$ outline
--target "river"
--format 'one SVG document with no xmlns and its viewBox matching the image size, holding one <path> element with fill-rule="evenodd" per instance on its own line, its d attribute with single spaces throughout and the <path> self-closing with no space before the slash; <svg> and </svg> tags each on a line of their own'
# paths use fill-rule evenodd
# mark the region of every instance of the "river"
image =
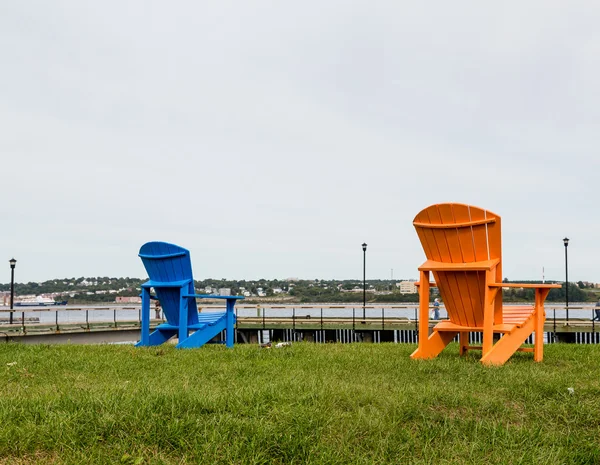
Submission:
<svg viewBox="0 0 600 465">
<path fill-rule="evenodd" d="M 25 307 L 15 308 L 14 320 L 21 320 L 21 313 L 25 312 L 25 318 L 37 319 L 41 323 L 86 323 L 86 317 L 88 322 L 113 321 L 131 321 L 138 320 L 140 315 L 140 307 L 131 305 L 126 306 L 120 305 L 100 307 L 96 306 L 72 306 L 68 305 L 64 307 L 47 307 L 43 308 Z M 237 315 L 243 317 L 290 317 L 303 318 L 336 317 L 343 318 L 363 318 L 363 310 L 362 305 L 337 305 L 333 304 L 295 305 L 250 305 L 237 304 L 236 309 Z M 374 306 L 368 305 L 364 310 L 365 318 L 404 318 L 415 319 L 418 315 L 418 310 L 416 304 L 391 304 Z M 574 303 L 569 306 L 569 318 L 591 319 L 594 315 L 594 303 Z M 546 307 L 547 318 L 565 319 L 567 315 L 563 304 L 549 303 Z M 200 312 L 223 311 L 224 305 L 200 305 Z M 7 307 L 0 307 L 0 316 L 5 323 L 9 316 Z M 443 305 L 440 310 L 440 318 L 446 318 L 447 314 Z M 151 308 L 151 317 L 155 318 L 154 308 Z"/>
</svg>

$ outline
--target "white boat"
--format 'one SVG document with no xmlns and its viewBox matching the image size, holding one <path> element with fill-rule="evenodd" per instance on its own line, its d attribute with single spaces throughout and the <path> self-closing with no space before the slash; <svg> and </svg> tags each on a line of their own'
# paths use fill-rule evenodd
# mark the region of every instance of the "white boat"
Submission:
<svg viewBox="0 0 600 465">
<path fill-rule="evenodd" d="M 62 301 L 58 302 L 53 299 L 40 296 L 38 296 L 33 299 L 26 299 L 19 301 L 14 302 L 14 307 L 29 306 L 47 306 L 62 305 L 66 305 L 68 301 Z"/>
</svg>

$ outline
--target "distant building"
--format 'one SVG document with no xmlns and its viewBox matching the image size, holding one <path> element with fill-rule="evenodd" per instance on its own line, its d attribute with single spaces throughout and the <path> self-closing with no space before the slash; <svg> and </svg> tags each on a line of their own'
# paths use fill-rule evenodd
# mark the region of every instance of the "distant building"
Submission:
<svg viewBox="0 0 600 465">
<path fill-rule="evenodd" d="M 415 281 L 402 281 L 398 283 L 396 283 L 397 288 L 398 287 L 401 294 L 414 294 L 418 292 L 417 287 L 415 284 Z"/>
<path fill-rule="evenodd" d="M 231 294 L 231 289 L 229 288 L 222 288 L 218 289 L 218 295 L 223 296 L 230 296 Z"/>
<path fill-rule="evenodd" d="M 141 303 L 141 297 L 139 296 L 117 296 L 115 302 L 118 303 Z"/>
<path fill-rule="evenodd" d="M 346 292 L 349 292 L 362 293 L 363 291 L 369 293 L 374 293 L 375 291 L 375 290 L 372 285 L 368 288 L 363 290 L 363 288 L 358 286 L 356 286 L 351 290 Z"/>
</svg>

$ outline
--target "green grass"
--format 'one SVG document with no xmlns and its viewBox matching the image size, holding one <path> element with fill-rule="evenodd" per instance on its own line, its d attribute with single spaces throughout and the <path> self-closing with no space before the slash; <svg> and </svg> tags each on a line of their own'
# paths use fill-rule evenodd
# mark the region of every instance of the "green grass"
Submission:
<svg viewBox="0 0 600 465">
<path fill-rule="evenodd" d="M 432 361 L 413 361 L 408 358 L 415 346 L 398 344 L 298 344 L 282 349 L 261 349 L 253 345 L 237 345 L 232 351 L 220 346 L 178 351 L 171 346 L 141 349 L 128 346 L 30 346 L 11 344 L 0 346 L 0 464 L 82 464 L 89 463 L 160 464 L 267 464 L 500 463 L 580 464 L 600 463 L 600 347 L 577 345 L 547 345 L 543 364 L 534 363 L 530 354 L 519 353 L 501 368 L 483 368 L 474 357 L 458 358 L 456 345 Z"/>
</svg>

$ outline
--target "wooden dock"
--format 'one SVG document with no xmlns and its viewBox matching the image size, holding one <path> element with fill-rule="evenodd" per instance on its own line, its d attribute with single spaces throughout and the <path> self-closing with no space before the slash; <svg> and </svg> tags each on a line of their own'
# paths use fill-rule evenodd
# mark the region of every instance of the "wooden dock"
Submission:
<svg viewBox="0 0 600 465">
<path fill-rule="evenodd" d="M 333 332 L 338 331 L 366 333 L 417 332 L 418 322 L 407 318 L 314 318 L 298 317 L 294 318 L 284 317 L 238 317 L 236 327 L 238 335 L 243 335 L 237 342 L 260 341 L 262 337 L 256 334 L 267 331 L 272 335 L 279 335 L 286 331 L 306 335 L 306 340 L 314 340 L 316 332 Z M 20 320 L 12 324 L 0 325 L 0 342 L 48 343 L 59 342 L 84 343 L 135 341 L 139 339 L 140 322 L 136 320 L 126 321 L 111 320 L 83 323 L 43 324 L 26 321 L 24 326 Z M 544 332 L 554 334 L 557 341 L 571 342 L 576 333 L 600 333 L 600 325 L 593 321 L 581 319 L 547 320 L 544 327 Z M 163 320 L 152 320 L 151 328 L 157 326 Z M 430 321 L 430 328 L 438 322 Z M 384 340 L 390 340 L 389 336 Z"/>
<path fill-rule="evenodd" d="M 377 307 L 367 307 L 367 318 L 362 318 L 362 306 L 321 305 L 317 306 L 240 306 L 241 312 L 246 315 L 237 315 L 236 334 L 238 342 L 261 340 L 263 334 L 269 334 L 274 340 L 283 335 L 298 335 L 303 340 L 320 340 L 327 331 L 329 339 L 331 334 L 354 333 L 367 337 L 359 340 L 402 341 L 413 342 L 418 328 L 417 313 L 415 305 L 392 305 Z M 75 343 L 139 341 L 141 311 L 139 306 L 111 305 L 112 306 L 56 307 L 18 309 L 13 312 L 13 323 L 8 325 L 7 309 L 0 309 L 0 342 L 19 341 L 29 343 L 47 343 L 65 341 Z M 580 317 L 567 319 L 558 317 L 564 313 L 564 308 L 547 306 L 544 330 L 555 341 L 575 342 L 580 339 L 596 340 L 600 329 L 600 322 L 591 321 L 592 307 L 570 307 L 571 315 Z M 204 311 L 222 310 L 219 306 L 211 305 L 200 309 Z M 398 308 L 414 317 L 396 316 Z M 163 322 L 155 318 L 151 324 L 152 328 Z M 430 321 L 430 328 L 438 322 Z M 80 312 L 76 318 L 73 312 Z M 580 318 L 585 315 L 591 315 L 586 318 Z M 379 316 L 372 315 L 379 312 Z"/>
</svg>

